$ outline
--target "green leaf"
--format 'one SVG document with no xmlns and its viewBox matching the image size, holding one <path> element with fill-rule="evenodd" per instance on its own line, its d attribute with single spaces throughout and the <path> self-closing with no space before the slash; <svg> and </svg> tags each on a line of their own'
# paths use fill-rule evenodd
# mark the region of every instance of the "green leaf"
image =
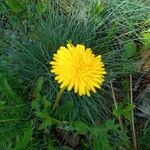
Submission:
<svg viewBox="0 0 150 150">
<path fill-rule="evenodd" d="M 142 38 L 144 46 L 144 48 L 142 49 L 146 50 L 150 50 L 150 30 L 146 31 L 142 33 Z"/>
<path fill-rule="evenodd" d="M 0 92 L 1 92 L 10 100 L 11 100 L 12 103 L 12 100 L 16 102 L 20 102 L 21 98 L 13 91 L 8 82 L 6 78 L 3 74 L 0 74 Z"/>
<path fill-rule="evenodd" d="M 122 116 L 120 117 L 124 117 L 130 121 L 131 121 L 131 112 L 135 107 L 135 106 L 129 103 L 121 103 L 118 105 L 118 109 L 115 109 L 114 107 L 113 111 L 113 115 L 117 117 Z"/>
<path fill-rule="evenodd" d="M 39 110 L 40 106 L 40 105 L 39 101 L 35 100 L 31 102 L 33 103 L 31 105 L 33 109 L 38 110 Z"/>
<path fill-rule="evenodd" d="M 109 119 L 111 120 L 107 120 L 104 124 L 98 126 L 92 127 L 90 129 L 90 133 L 92 134 L 93 142 L 93 146 L 95 150 L 99 149 L 106 150 L 116 149 L 120 146 L 125 145 L 127 144 L 128 138 L 125 132 L 121 130 L 120 129 L 120 125 L 115 123 L 115 120 Z"/>
<path fill-rule="evenodd" d="M 45 99 L 44 100 L 44 105 L 43 112 L 45 116 L 49 116 L 51 111 L 51 102 L 49 100 Z"/>
<path fill-rule="evenodd" d="M 39 110 L 40 111 L 36 111 L 35 113 L 36 117 L 43 119 L 47 118 L 46 117 L 44 113 Z"/>
<path fill-rule="evenodd" d="M 117 119 L 117 117 L 122 116 L 122 111 L 118 108 L 119 109 L 114 108 L 113 110 L 113 114 Z"/>
<path fill-rule="evenodd" d="M 19 16 L 17 16 L 13 15 L 12 17 L 11 15 L 10 22 L 13 24 L 11 25 L 18 26 L 20 24 L 20 20 Z"/>
<path fill-rule="evenodd" d="M 56 112 L 56 113 L 59 117 L 64 118 L 69 114 L 70 114 L 70 113 L 73 108 L 74 104 L 73 105 L 73 101 L 67 100 L 69 101 L 66 101 L 63 105 L 59 106 Z"/>
<path fill-rule="evenodd" d="M 96 2 L 93 6 L 91 10 L 91 15 L 98 15 L 104 10 L 104 6 L 103 5 L 99 0 L 98 2 Z"/>
<path fill-rule="evenodd" d="M 41 130 L 42 129 L 46 129 L 47 127 L 51 127 L 52 124 L 53 126 L 53 119 L 51 117 L 47 117 L 47 119 L 46 117 L 40 125 L 38 129 Z"/>
<path fill-rule="evenodd" d="M 149 150 L 150 144 L 150 127 L 149 126 L 145 126 L 143 130 L 140 132 L 142 132 L 141 136 L 139 140 L 139 143 L 141 143 L 143 149 L 145 150 Z"/>
<path fill-rule="evenodd" d="M 131 115 L 131 111 L 135 108 L 135 105 L 129 104 L 128 103 L 124 109 L 123 108 L 123 113 L 124 117 L 130 121 L 131 121 L 132 117 Z"/>
<path fill-rule="evenodd" d="M 99 150 L 97 149 L 104 150 L 111 150 L 111 148 L 109 144 L 108 139 L 106 132 L 99 132 L 99 136 L 98 134 L 92 134 L 93 142 L 93 150 Z"/>
<path fill-rule="evenodd" d="M 44 118 L 44 116 L 42 116 L 43 118 L 42 118 L 42 122 L 39 127 L 38 130 L 41 130 L 41 129 L 46 129 L 47 127 L 51 127 L 52 125 L 57 125 L 60 124 L 61 122 L 58 120 L 54 118 L 52 118 L 53 117 L 47 116 Z M 44 115 L 44 114 L 43 114 Z"/>
<path fill-rule="evenodd" d="M 105 124 L 104 123 L 104 127 L 105 127 L 107 131 L 112 130 L 118 130 L 119 129 L 119 125 L 117 124 L 115 124 L 115 119 L 111 120 L 107 120 Z"/>
<path fill-rule="evenodd" d="M 32 140 L 32 133 L 33 131 L 32 122 L 28 127 L 23 130 L 23 136 L 20 141 L 19 140 L 16 144 L 15 150 L 21 150 L 26 149 L 26 148 L 31 140 Z"/>
<path fill-rule="evenodd" d="M 6 101 L 0 101 L 0 106 L 2 106 L 6 104 Z"/>
<path fill-rule="evenodd" d="M 124 75 L 128 75 L 130 72 L 130 74 L 136 71 L 136 67 L 133 61 L 132 60 L 128 61 L 129 60 L 125 61 L 124 62 L 122 65 L 122 72 Z"/>
<path fill-rule="evenodd" d="M 55 140 L 50 138 L 48 140 L 48 145 L 47 150 L 56 150 L 56 145 L 54 144 L 55 142 Z"/>
<path fill-rule="evenodd" d="M 126 44 L 125 43 L 123 50 L 124 48 L 123 53 L 123 58 L 130 58 L 134 56 L 136 52 L 136 44 L 132 41 L 130 42 Z"/>
<path fill-rule="evenodd" d="M 39 2 L 36 7 L 37 12 L 40 14 L 44 13 L 46 11 L 48 4 L 47 2 Z"/>
<path fill-rule="evenodd" d="M 36 99 L 40 99 L 40 97 L 41 99 L 40 92 L 42 89 L 42 88 L 44 81 L 43 77 L 41 77 L 36 81 L 33 91 L 33 95 Z"/>
<path fill-rule="evenodd" d="M 107 128 L 105 128 L 102 126 L 94 126 L 96 127 L 92 127 L 90 130 L 91 135 L 93 140 L 92 144 L 93 146 L 93 150 L 99 150 L 97 149 L 104 150 L 111 150 L 110 143 L 109 145 L 108 137 Z"/>
<path fill-rule="evenodd" d="M 76 131 L 77 129 L 77 133 L 80 134 L 86 134 L 88 131 L 88 125 L 81 121 L 76 121 L 72 123 L 74 124 L 73 125 L 75 129 Z"/>
<path fill-rule="evenodd" d="M 49 111 L 52 104 L 49 100 L 46 99 L 46 97 L 42 97 L 42 98 L 44 101 L 44 109 L 47 109 L 48 107 Z"/>
<path fill-rule="evenodd" d="M 10 7 L 11 10 L 17 13 L 19 13 L 23 11 L 24 9 L 24 8 L 20 1 L 18 0 L 6 0 L 6 4 Z"/>
</svg>

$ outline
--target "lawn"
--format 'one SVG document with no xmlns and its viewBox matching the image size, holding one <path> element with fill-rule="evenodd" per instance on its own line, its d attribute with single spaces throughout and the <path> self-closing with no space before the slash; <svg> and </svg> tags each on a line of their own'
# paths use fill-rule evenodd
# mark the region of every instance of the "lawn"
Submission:
<svg viewBox="0 0 150 150">
<path fill-rule="evenodd" d="M 150 150 L 150 4 L 149 0 L 45 0 L 0 0 L 0 150 Z"/>
</svg>

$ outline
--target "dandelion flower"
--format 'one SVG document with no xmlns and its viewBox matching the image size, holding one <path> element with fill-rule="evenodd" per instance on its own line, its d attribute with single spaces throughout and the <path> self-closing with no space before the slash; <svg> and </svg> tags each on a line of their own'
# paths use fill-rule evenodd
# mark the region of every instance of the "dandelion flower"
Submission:
<svg viewBox="0 0 150 150">
<path fill-rule="evenodd" d="M 91 96 L 90 95 L 91 90 L 92 92 L 96 93 L 96 88 L 100 88 L 102 84 L 104 81 L 104 76 L 106 73 L 104 66 L 104 63 L 102 62 L 101 55 L 95 56 L 90 48 L 86 48 L 83 44 L 78 44 L 75 46 L 72 44 L 67 44 L 67 47 L 62 46 L 58 49 L 56 54 L 53 55 L 53 59 L 50 63 L 52 66 L 51 72 L 55 74 L 56 75 L 55 79 L 60 85 L 61 83 L 60 88 L 67 88 L 69 91 L 74 88 L 74 92 L 79 94 L 80 96 L 85 95 Z"/>
</svg>

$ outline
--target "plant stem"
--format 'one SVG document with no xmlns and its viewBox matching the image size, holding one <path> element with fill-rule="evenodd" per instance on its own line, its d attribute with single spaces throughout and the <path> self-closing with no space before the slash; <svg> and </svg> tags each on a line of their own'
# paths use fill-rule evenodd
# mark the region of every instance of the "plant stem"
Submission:
<svg viewBox="0 0 150 150">
<path fill-rule="evenodd" d="M 64 92 L 64 90 L 67 88 L 62 88 L 58 93 L 54 104 L 51 111 L 51 114 L 55 111 L 58 106 L 61 99 L 61 97 Z"/>
<path fill-rule="evenodd" d="M 131 111 L 132 121 L 131 119 L 132 123 L 132 138 L 134 146 L 134 150 L 137 150 L 137 145 L 136 138 L 135 129 L 134 116 L 133 110 Z M 132 88 L 133 90 L 132 85 L 132 76 L 130 73 L 130 101 L 132 106 L 133 104 L 133 95 Z"/>
<path fill-rule="evenodd" d="M 111 87 L 112 95 L 114 101 L 115 109 L 118 110 L 118 107 L 115 95 L 114 90 L 112 83 L 111 81 L 110 83 Z M 122 130 L 123 130 L 123 126 L 122 121 L 120 115 L 118 118 L 121 129 Z"/>
</svg>

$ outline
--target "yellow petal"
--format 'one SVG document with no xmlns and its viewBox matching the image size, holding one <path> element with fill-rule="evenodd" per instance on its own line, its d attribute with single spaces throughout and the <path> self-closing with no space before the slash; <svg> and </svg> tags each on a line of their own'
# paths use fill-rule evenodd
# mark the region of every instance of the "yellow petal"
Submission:
<svg viewBox="0 0 150 150">
<path fill-rule="evenodd" d="M 55 79 L 59 84 L 61 83 L 60 87 L 62 88 L 67 87 L 68 92 L 69 91 L 74 88 L 74 92 L 79 94 L 80 96 L 85 95 L 86 95 L 90 96 L 90 92 L 92 92 L 96 93 L 96 88 L 100 88 L 104 81 L 105 76 L 104 76 L 106 73 L 104 64 L 102 61 L 102 57 L 101 55 L 95 56 L 91 49 L 90 48 L 86 48 L 84 44 L 77 44 L 75 47 L 74 45 L 69 43 L 68 45 L 67 43 L 67 47 L 61 46 L 53 56 L 53 60 L 49 62 L 52 67 L 51 68 L 51 72 L 55 74 Z"/>
</svg>

